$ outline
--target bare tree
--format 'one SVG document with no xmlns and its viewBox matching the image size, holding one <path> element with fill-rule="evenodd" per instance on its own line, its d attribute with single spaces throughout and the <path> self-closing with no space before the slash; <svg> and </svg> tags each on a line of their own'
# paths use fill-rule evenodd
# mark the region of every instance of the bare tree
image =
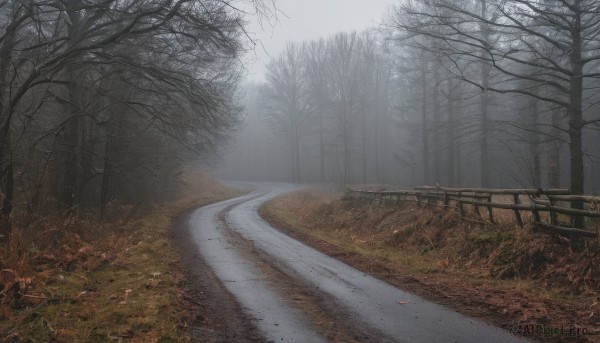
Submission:
<svg viewBox="0 0 600 343">
<path fill-rule="evenodd" d="M 272 124 L 276 131 L 289 138 L 292 178 L 293 182 L 300 182 L 301 178 L 300 148 L 303 130 L 310 112 L 310 104 L 308 100 L 308 84 L 305 74 L 306 67 L 302 47 L 294 43 L 288 43 L 282 54 L 267 65 L 267 69 L 265 95 L 268 106 Z"/>
<path fill-rule="evenodd" d="M 124 197 L 124 192 L 108 185 L 118 179 L 140 180 L 174 174 L 169 167 L 156 162 L 167 156 L 174 157 L 168 165 L 178 166 L 182 158 L 190 155 L 184 149 L 198 155 L 213 151 L 237 120 L 238 109 L 235 105 L 235 88 L 239 75 L 239 54 L 245 49 L 242 13 L 228 1 L 210 0 L 201 2 L 140 0 L 91 2 L 72 0 L 49 2 L 26 2 L 9 0 L 0 4 L 0 21 L 4 29 L 0 34 L 0 183 L 3 197 L 3 232 L 8 231 L 15 190 L 32 201 L 28 208 L 33 209 L 43 191 L 56 196 L 67 209 L 81 205 L 84 200 L 105 205 L 110 199 Z M 261 0 L 248 0 L 259 15 L 270 15 L 271 7 Z M 120 163 L 132 155 L 139 156 L 136 163 Z M 17 190 L 15 176 L 19 177 Z"/>
<path fill-rule="evenodd" d="M 329 94 L 329 85 L 326 78 L 326 44 L 324 39 L 307 43 L 305 50 L 305 54 L 308 82 L 308 89 L 310 100 L 315 111 L 314 115 L 318 117 L 318 127 L 317 127 L 319 147 L 319 179 L 322 183 L 326 180 L 325 161 L 326 156 L 325 147 L 326 125 L 325 127 L 326 118 L 331 104 L 327 94 Z"/>
<path fill-rule="evenodd" d="M 357 42 L 358 38 L 356 32 L 350 34 L 342 33 L 337 34 L 328 40 L 328 51 L 329 59 L 327 64 L 328 72 L 332 88 L 331 96 L 335 106 L 335 116 L 342 147 L 343 164 L 342 173 L 342 183 L 345 184 L 349 181 L 350 177 L 352 153 L 352 142 L 354 134 L 354 119 L 356 115 L 355 106 L 358 100 L 357 65 L 358 51 Z"/>
<path fill-rule="evenodd" d="M 591 91 L 586 85 L 585 81 L 599 76 L 594 67 L 599 59 L 597 33 L 600 29 L 599 2 L 595 0 L 558 0 L 528 1 L 522 0 L 500 1 L 482 0 L 479 11 L 469 3 L 445 0 L 421 3 L 430 10 L 424 11 L 417 7 L 406 6 L 402 11 L 416 20 L 397 24 L 401 29 L 439 40 L 446 46 L 445 52 L 448 59 L 457 66 L 465 66 L 459 60 L 481 61 L 481 79 L 469 77 L 466 67 L 461 69 L 459 74 L 464 80 L 480 87 L 485 95 L 487 91 L 522 94 L 561 106 L 567 110 L 570 157 L 571 190 L 577 195 L 584 192 L 584 173 L 582 139 L 582 128 L 598 119 L 586 118 L 583 105 L 584 94 Z M 493 84 L 487 83 L 487 68 L 492 68 L 503 75 L 502 79 Z M 490 34 L 502 38 L 502 44 L 491 44 Z M 526 80 L 530 82 L 526 88 L 514 80 Z M 574 203 L 574 207 L 580 208 L 582 203 Z M 482 145 L 482 159 L 485 150 Z"/>
</svg>

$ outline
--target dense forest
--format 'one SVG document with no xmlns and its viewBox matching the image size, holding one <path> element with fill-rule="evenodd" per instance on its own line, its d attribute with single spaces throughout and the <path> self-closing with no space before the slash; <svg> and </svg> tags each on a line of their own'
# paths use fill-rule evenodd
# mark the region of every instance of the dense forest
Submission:
<svg viewBox="0 0 600 343">
<path fill-rule="evenodd" d="M 11 214 L 41 215 L 74 210 L 100 215 L 110 202 L 132 203 L 147 202 L 167 199 L 178 191 L 178 176 L 183 165 L 213 154 L 238 123 L 240 107 L 235 94 L 242 69 L 239 56 L 253 47 L 252 40 L 244 31 L 245 16 L 250 13 L 259 18 L 268 16 L 273 9 L 259 0 L 245 1 L 245 12 L 228 2 L 215 0 L 199 1 L 170 0 L 90 1 L 81 0 L 30 1 L 7 0 L 0 4 L 0 162 L 0 185 L 2 196 L 2 230 L 9 230 Z"/>
<path fill-rule="evenodd" d="M 219 157 L 229 138 L 239 134 L 217 175 L 229 178 L 305 182 L 422 184 L 452 186 L 571 188 L 574 193 L 597 193 L 600 189 L 599 163 L 598 64 L 600 57 L 600 0 L 411 1 L 391 7 L 376 28 L 363 32 L 341 33 L 313 41 L 291 42 L 269 62 L 264 80 L 239 87 L 244 68 L 241 56 L 256 45 L 245 29 L 245 16 L 270 17 L 277 8 L 258 0 L 241 2 L 249 12 L 228 1 L 139 0 L 90 2 L 81 0 L 43 1 L 9 1 L 0 3 L 0 187 L 2 195 L 2 228 L 6 231 L 15 212 L 41 216 L 50 212 L 81 210 L 99 215 L 110 202 L 136 203 L 169 198 L 179 187 L 178 176 L 187 162 Z"/>
<path fill-rule="evenodd" d="M 257 180 L 282 180 L 300 182 L 370 183 L 392 183 L 406 186 L 423 185 L 503 187 L 571 188 L 574 193 L 596 193 L 600 191 L 599 161 L 600 123 L 598 100 L 600 45 L 600 0 L 568 1 L 564 0 L 512 1 L 479 0 L 475 1 L 423 0 L 407 2 L 390 8 L 377 28 L 363 32 L 341 33 L 316 41 L 290 42 L 282 52 L 271 60 L 265 80 L 246 85 L 245 109 L 246 123 L 244 130 L 219 173 L 230 178 L 248 177 Z"/>
</svg>

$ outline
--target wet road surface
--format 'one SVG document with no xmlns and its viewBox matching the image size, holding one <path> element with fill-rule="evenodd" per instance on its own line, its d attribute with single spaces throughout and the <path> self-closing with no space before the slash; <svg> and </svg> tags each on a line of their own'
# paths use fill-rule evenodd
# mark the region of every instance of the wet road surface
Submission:
<svg viewBox="0 0 600 343">
<path fill-rule="evenodd" d="M 314 288 L 316 294 L 345 315 L 336 314 L 332 316 L 346 322 L 350 321 L 357 331 L 368 334 L 357 341 L 410 342 L 525 342 L 506 330 L 489 325 L 413 295 L 372 277 L 337 260 L 313 249 L 273 228 L 258 216 L 258 208 L 265 202 L 283 193 L 293 190 L 293 186 L 282 184 L 262 184 L 256 186 L 256 190 L 248 195 L 198 209 L 190 218 L 190 227 L 196 244 L 202 256 L 226 287 L 238 300 L 249 316 L 255 319 L 255 324 L 269 341 L 326 342 L 322 331 L 311 319 L 310 313 L 306 313 L 287 298 L 281 284 L 266 275 L 257 261 L 256 255 L 249 252 L 248 244 L 268 257 L 268 261 L 277 269 L 304 286 Z"/>
</svg>

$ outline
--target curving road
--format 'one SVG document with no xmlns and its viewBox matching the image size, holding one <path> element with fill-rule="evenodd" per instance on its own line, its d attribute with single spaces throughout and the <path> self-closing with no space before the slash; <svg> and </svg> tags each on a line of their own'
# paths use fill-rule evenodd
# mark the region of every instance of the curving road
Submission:
<svg viewBox="0 0 600 343">
<path fill-rule="evenodd" d="M 313 303 L 322 306 L 323 315 L 339 323 L 339 327 L 349 331 L 348 337 L 355 341 L 410 342 L 525 342 L 509 332 L 489 325 L 418 297 L 365 274 L 339 261 L 313 249 L 273 228 L 258 216 L 257 210 L 266 201 L 286 192 L 293 190 L 294 186 L 283 184 L 255 184 L 256 190 L 248 195 L 200 208 L 191 215 L 189 225 L 194 240 L 202 256 L 226 287 L 237 299 L 249 317 L 255 319 L 255 324 L 269 341 L 324 342 L 332 339 L 315 316 L 315 311 L 308 311 L 305 306 L 300 306 L 290 296 L 290 288 L 312 289 L 310 293 L 315 299 Z"/>
</svg>

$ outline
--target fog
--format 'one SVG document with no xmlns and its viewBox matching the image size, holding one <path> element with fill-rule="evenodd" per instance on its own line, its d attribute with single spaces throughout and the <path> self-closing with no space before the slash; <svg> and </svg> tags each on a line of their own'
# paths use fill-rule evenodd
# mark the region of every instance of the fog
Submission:
<svg viewBox="0 0 600 343">
<path fill-rule="evenodd" d="M 253 82 L 263 82 L 266 71 L 266 64 L 283 50 L 287 42 L 299 42 L 317 39 L 341 32 L 359 31 L 378 26 L 387 10 L 396 1 L 392 0 L 378 0 L 374 1 L 360 0 L 329 0 L 325 1 L 313 0 L 298 1 L 294 0 L 277 0 L 276 5 L 278 12 L 276 17 L 266 18 L 260 18 L 252 17 L 248 18 L 248 34 L 254 39 L 256 46 L 254 50 L 247 54 L 245 62 L 246 80 Z"/>
<path fill-rule="evenodd" d="M 346 184 L 362 183 L 453 186 L 570 188 L 574 194 L 600 191 L 599 159 L 600 43 L 599 0 L 578 1 L 579 7 L 552 0 L 527 2 L 490 0 L 468 1 L 382 1 L 208 0 L 200 2 L 177 1 L 37 2 L 10 0 L 0 5 L 0 188 L 2 228 L 9 228 L 12 209 L 41 214 L 77 208 L 101 215 L 108 204 L 162 201 L 175 197 L 191 164 L 209 168 L 219 177 L 231 179 Z"/>
<path fill-rule="evenodd" d="M 247 79 L 240 88 L 240 100 L 243 106 L 243 124 L 224 155 L 215 175 L 232 179 L 348 184 L 395 184 L 404 186 L 431 185 L 474 187 L 571 188 L 575 193 L 600 191 L 599 160 L 600 147 L 597 68 L 598 64 L 597 40 L 581 46 L 575 41 L 563 40 L 565 28 L 557 25 L 553 18 L 559 16 L 568 22 L 581 15 L 594 23 L 578 33 L 584 40 L 593 36 L 600 25 L 594 13 L 582 8 L 577 13 L 548 1 L 533 4 L 547 12 L 531 19 L 530 11 L 514 4 L 489 1 L 472 2 L 450 2 L 442 9 L 424 1 L 404 2 L 331 1 L 326 3 L 281 1 L 278 6 L 283 12 L 272 26 L 251 25 L 259 43 L 248 67 Z M 506 27 L 510 16 L 524 25 Z M 537 25 L 533 30 L 525 28 L 532 19 Z"/>
</svg>

